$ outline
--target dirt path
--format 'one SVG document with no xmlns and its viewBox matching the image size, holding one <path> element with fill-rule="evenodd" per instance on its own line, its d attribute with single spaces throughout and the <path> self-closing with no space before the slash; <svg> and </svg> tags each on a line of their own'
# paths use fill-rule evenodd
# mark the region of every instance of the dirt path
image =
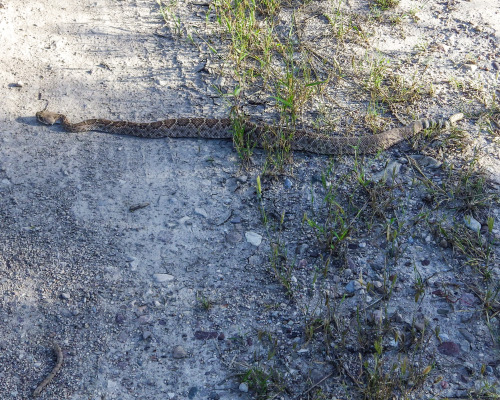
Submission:
<svg viewBox="0 0 500 400">
<path fill-rule="evenodd" d="M 297 352 L 276 361 L 276 367 L 297 386 L 282 395 L 291 399 L 333 371 L 315 356 L 322 353 L 304 338 L 304 302 L 311 292 L 304 287 L 293 302 L 268 270 L 270 245 L 256 199 L 255 179 L 264 160 L 260 153 L 254 158 L 257 166 L 248 171 L 241 170 L 232 143 L 215 141 L 169 140 L 145 140 L 94 133 L 71 135 L 37 124 L 34 115 L 48 104 L 51 110 L 64 112 L 75 120 L 96 117 L 114 119 L 152 121 L 171 115 L 227 116 L 228 109 L 211 86 L 218 78 L 199 69 L 207 55 L 181 41 L 155 34 L 163 25 L 155 2 L 98 0 L 89 3 L 75 0 L 24 2 L 0 2 L 0 32 L 2 54 L 0 58 L 0 202 L 0 392 L 5 399 L 27 399 L 56 363 L 51 344 L 54 339 L 64 351 L 63 369 L 40 396 L 45 399 L 251 399 L 257 395 L 241 385 L 234 372 L 251 370 L 257 354 L 264 361 L 274 345 L 280 354 L 297 347 Z M 293 278 L 311 282 L 320 260 L 311 239 L 298 228 L 310 197 L 312 187 L 328 163 L 328 158 L 299 154 L 294 158 L 299 174 L 268 184 L 270 208 L 279 216 L 282 209 L 290 210 L 287 245 L 301 269 Z M 491 381 L 498 381 L 498 337 L 493 345 L 483 319 L 478 319 L 472 343 L 447 331 L 450 340 L 471 346 L 460 363 L 469 362 L 476 373 L 484 363 L 492 366 Z M 491 11 L 485 3 L 457 2 L 472 23 L 498 22 L 498 4 Z M 499 61 L 499 27 L 488 26 L 484 43 L 494 58 L 483 60 L 494 78 Z M 411 257 L 431 261 L 436 270 L 444 265 L 433 244 L 422 237 L 422 247 L 410 250 Z M 358 260 L 362 270 L 379 257 L 379 242 L 364 236 L 353 252 L 374 246 Z M 493 180 L 498 179 L 498 147 L 490 142 L 485 155 Z M 360 272 L 353 267 L 335 274 L 331 281 L 344 287 Z M 206 12 L 206 8 L 194 3 L 182 9 L 186 15 Z M 474 41 L 453 44 L 463 52 L 474 52 Z M 432 393 L 459 393 L 459 382 Z M 261 337 L 268 330 L 279 338 L 272 346 Z M 402 286 L 399 295 L 411 304 L 412 294 Z M 468 322 L 453 319 L 453 328 L 462 329 Z M 432 314 L 436 309 L 425 305 L 423 313 Z M 495 207 L 496 235 L 500 217 Z M 475 374 L 469 386 L 481 380 Z M 410 281 L 412 271 L 401 273 Z M 356 303 L 346 303 L 352 312 Z"/>
<path fill-rule="evenodd" d="M 50 340 L 56 339 L 64 349 L 65 362 L 61 373 L 47 390 L 46 398 L 170 398 L 198 390 L 202 399 L 216 387 L 225 388 L 230 384 L 220 381 L 231 373 L 223 366 L 217 342 L 192 341 L 194 331 L 220 331 L 217 315 L 232 319 L 240 318 L 251 310 L 225 311 L 225 304 L 241 299 L 249 297 L 258 279 L 246 266 L 256 247 L 246 242 L 241 224 L 229 223 L 238 215 L 258 222 L 257 211 L 242 204 L 238 191 L 238 165 L 230 143 L 185 141 L 144 141 L 104 135 L 88 135 L 70 138 L 59 130 L 40 127 L 32 116 L 48 102 L 51 109 L 65 110 L 80 118 L 102 115 L 117 119 L 150 120 L 184 113 L 221 115 L 225 110 L 215 108 L 206 87 L 192 67 L 198 65 L 197 53 L 177 47 L 170 48 L 153 33 L 162 26 L 155 3 L 102 1 L 90 3 L 71 1 L 64 4 L 47 1 L 30 4 L 8 3 L 0 10 L 3 55 L 1 73 L 3 106 L 1 126 L 2 225 L 1 230 L 2 290 L 2 357 L 1 392 L 14 399 L 25 398 L 54 366 Z M 221 291 L 219 310 L 208 320 L 196 308 L 196 291 Z M 172 351 L 177 344 L 183 346 L 187 358 L 172 359 Z M 225 332 L 226 336 L 248 329 L 237 325 Z M 147 203 L 147 207 L 131 212 L 129 208 Z"/>
</svg>

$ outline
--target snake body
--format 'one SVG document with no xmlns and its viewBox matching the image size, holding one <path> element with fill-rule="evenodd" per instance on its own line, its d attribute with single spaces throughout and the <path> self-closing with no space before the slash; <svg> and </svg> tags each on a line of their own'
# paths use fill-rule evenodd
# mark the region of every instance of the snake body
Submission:
<svg viewBox="0 0 500 400">
<path fill-rule="evenodd" d="M 374 153 L 388 148 L 415 135 L 421 131 L 433 127 L 444 128 L 464 117 L 462 113 L 454 115 L 447 120 L 439 119 L 419 119 L 403 127 L 394 128 L 378 134 L 355 137 L 338 137 L 320 133 L 261 125 L 250 122 L 244 122 L 245 131 L 254 146 L 261 147 L 274 143 L 277 132 L 283 133 L 290 137 L 290 145 L 292 150 L 309 152 L 328 155 L 335 155 L 361 153 Z M 38 121 L 47 125 L 53 125 L 59 121 L 67 132 L 76 132 L 97 131 L 115 134 L 128 135 L 145 138 L 161 138 L 165 137 L 182 138 L 233 139 L 232 122 L 229 118 L 214 119 L 206 118 L 176 118 L 153 122 L 143 123 L 124 121 L 114 121 L 103 119 L 91 119 L 76 123 L 71 123 L 65 115 L 48 111 L 42 111 L 35 113 Z"/>
</svg>

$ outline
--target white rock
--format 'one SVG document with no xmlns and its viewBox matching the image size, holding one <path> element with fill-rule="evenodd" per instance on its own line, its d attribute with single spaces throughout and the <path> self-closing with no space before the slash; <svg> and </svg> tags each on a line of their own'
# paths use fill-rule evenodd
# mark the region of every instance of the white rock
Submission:
<svg viewBox="0 0 500 400">
<path fill-rule="evenodd" d="M 174 280 L 174 276 L 169 274 L 161 273 L 156 273 L 158 274 L 154 274 L 153 276 L 156 281 L 160 283 L 164 282 L 168 282 Z"/>
<path fill-rule="evenodd" d="M 249 389 L 248 384 L 244 382 L 243 382 L 239 385 L 239 389 L 242 393 L 243 392 L 247 393 Z"/>
<path fill-rule="evenodd" d="M 249 231 L 245 233 L 245 237 L 247 241 L 248 242 L 255 246 L 259 246 L 261 244 L 262 240 L 262 236 L 254 232 L 250 231 Z"/>
<path fill-rule="evenodd" d="M 463 69 L 467 71 L 474 72 L 477 70 L 478 66 L 474 64 L 464 64 L 463 67 Z"/>
<path fill-rule="evenodd" d="M 196 207 L 195 209 L 195 213 L 205 218 L 208 218 L 208 215 L 206 211 L 202 208 L 200 208 Z"/>
<path fill-rule="evenodd" d="M 391 161 L 384 170 L 378 173 L 373 175 L 373 180 L 377 182 L 386 182 L 390 184 L 394 183 L 394 180 L 400 172 L 401 164 L 396 161 Z"/>
<path fill-rule="evenodd" d="M 481 228 L 481 224 L 471 216 L 466 215 L 465 217 L 464 215 L 464 222 L 467 227 L 475 232 L 479 232 L 479 231 Z"/>
</svg>

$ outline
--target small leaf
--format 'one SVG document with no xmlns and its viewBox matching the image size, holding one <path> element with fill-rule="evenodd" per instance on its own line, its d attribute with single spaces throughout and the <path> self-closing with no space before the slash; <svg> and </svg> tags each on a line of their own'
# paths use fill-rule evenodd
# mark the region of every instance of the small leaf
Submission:
<svg viewBox="0 0 500 400">
<path fill-rule="evenodd" d="M 291 108 L 294 105 L 291 102 L 279 96 L 271 96 L 271 98 L 273 98 L 279 102 L 280 102 L 286 106 Z"/>
</svg>

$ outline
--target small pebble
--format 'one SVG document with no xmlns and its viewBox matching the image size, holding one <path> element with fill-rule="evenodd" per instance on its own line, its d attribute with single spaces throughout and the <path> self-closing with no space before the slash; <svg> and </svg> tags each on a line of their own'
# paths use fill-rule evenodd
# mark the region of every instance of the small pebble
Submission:
<svg viewBox="0 0 500 400">
<path fill-rule="evenodd" d="M 434 158 L 429 156 L 417 155 L 416 155 L 409 156 L 416 161 L 417 161 L 420 166 L 432 169 L 436 169 L 441 167 L 443 163 L 439 161 Z"/>
<path fill-rule="evenodd" d="M 262 240 L 262 236 L 254 232 L 249 231 L 245 233 L 246 241 L 257 247 L 261 244 Z"/>
<path fill-rule="evenodd" d="M 173 358 L 178 359 L 184 358 L 187 357 L 187 352 L 182 346 L 178 345 L 173 348 Z"/>
<path fill-rule="evenodd" d="M 160 283 L 167 282 L 174 280 L 174 276 L 169 274 L 159 273 L 158 274 L 154 274 L 153 276 L 156 281 Z"/>
<path fill-rule="evenodd" d="M 380 310 L 375 310 L 371 315 L 371 319 L 374 324 L 379 325 L 383 322 L 383 319 L 384 315 L 382 311 L 382 310 L 378 309 Z"/>
<path fill-rule="evenodd" d="M 439 352 L 445 355 L 450 356 L 458 356 L 460 352 L 460 347 L 457 343 L 449 341 L 445 342 L 442 342 L 438 347 Z"/>
<path fill-rule="evenodd" d="M 350 294 L 352 294 L 361 289 L 362 286 L 361 285 L 357 280 L 351 280 L 345 287 L 345 291 Z"/>
<path fill-rule="evenodd" d="M 248 384 L 244 382 L 242 382 L 239 386 L 239 390 L 242 392 L 247 393 L 249 389 Z"/>
<path fill-rule="evenodd" d="M 478 66 L 475 64 L 464 64 L 463 67 L 463 69 L 467 71 L 474 72 L 477 70 Z"/>
<path fill-rule="evenodd" d="M 470 333 L 464 328 L 460 328 L 459 331 L 466 340 L 470 343 L 474 343 L 475 341 L 474 335 L 473 335 Z"/>
<path fill-rule="evenodd" d="M 196 207 L 195 210 L 195 214 L 196 214 L 205 218 L 208 218 L 208 215 L 206 211 L 202 208 L 200 208 Z"/>
<path fill-rule="evenodd" d="M 188 398 L 191 400 L 195 397 L 198 391 L 198 388 L 195 386 L 194 386 L 190 388 L 188 394 Z"/>
<path fill-rule="evenodd" d="M 390 185 L 393 184 L 400 171 L 401 167 L 401 164 L 396 161 L 391 161 L 384 170 L 378 173 L 373 176 L 373 180 L 377 182 L 385 182 Z"/>
<path fill-rule="evenodd" d="M 472 363 L 470 362 L 464 362 L 463 365 L 468 373 L 471 374 L 473 373 L 474 369 L 474 367 Z"/>
<path fill-rule="evenodd" d="M 115 317 L 115 322 L 120 325 L 124 323 L 126 319 L 124 315 L 121 313 L 117 313 Z"/>
<path fill-rule="evenodd" d="M 231 244 L 235 244 L 241 241 L 242 240 L 242 236 L 239 232 L 233 231 L 235 232 L 230 232 L 226 233 L 225 237 L 227 242 Z"/>
<path fill-rule="evenodd" d="M 212 331 L 195 331 L 194 335 L 195 339 L 200 340 L 206 340 L 218 338 L 219 334 L 218 332 Z"/>
<path fill-rule="evenodd" d="M 481 228 L 481 225 L 474 217 L 467 215 L 465 216 L 464 217 L 464 222 L 466 226 L 470 229 L 475 232 L 479 232 Z"/>
</svg>

